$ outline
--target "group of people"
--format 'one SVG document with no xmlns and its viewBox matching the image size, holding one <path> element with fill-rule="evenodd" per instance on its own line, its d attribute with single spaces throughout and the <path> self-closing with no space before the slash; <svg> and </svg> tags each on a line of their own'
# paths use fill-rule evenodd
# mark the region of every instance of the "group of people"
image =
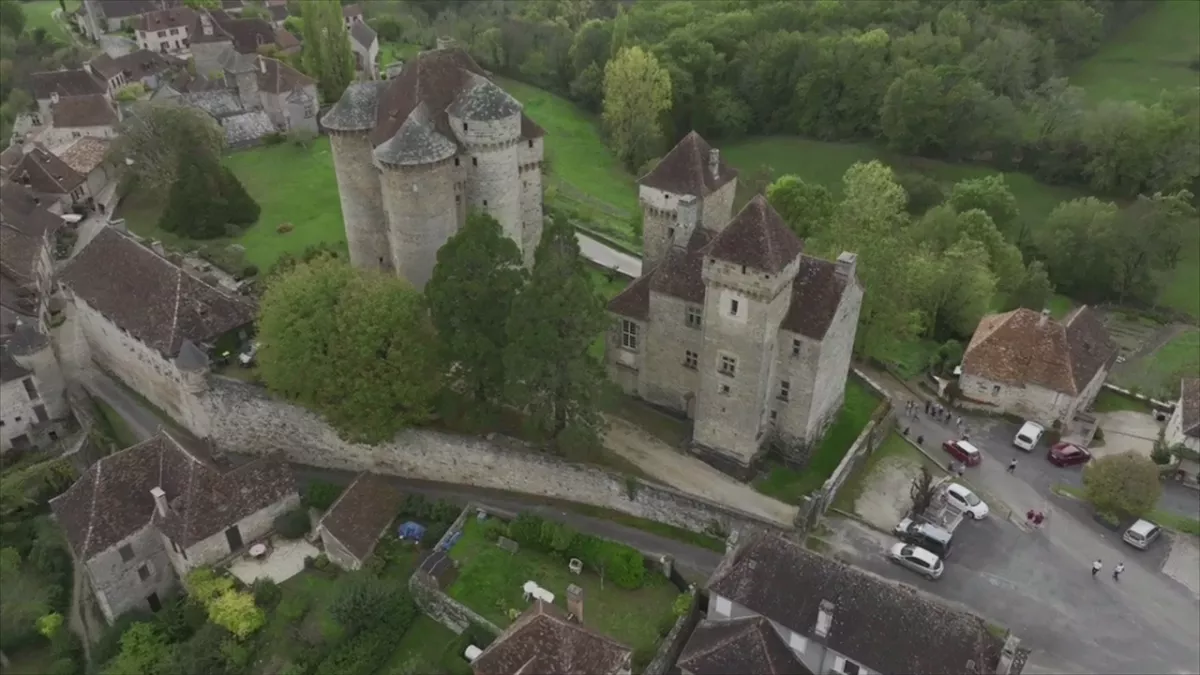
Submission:
<svg viewBox="0 0 1200 675">
<path fill-rule="evenodd" d="M 1114 568 L 1112 574 L 1114 581 L 1119 581 L 1120 574 L 1124 571 L 1125 567 L 1123 562 L 1119 562 Z M 1094 578 L 1101 570 L 1103 565 L 1101 560 L 1097 559 L 1092 565 L 1091 573 Z"/>
</svg>

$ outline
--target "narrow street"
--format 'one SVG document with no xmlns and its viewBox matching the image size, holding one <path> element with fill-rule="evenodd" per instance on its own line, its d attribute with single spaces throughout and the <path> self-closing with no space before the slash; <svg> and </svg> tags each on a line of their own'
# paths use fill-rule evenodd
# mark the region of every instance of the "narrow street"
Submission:
<svg viewBox="0 0 1200 675">
<path fill-rule="evenodd" d="M 582 255 L 595 264 L 608 269 L 616 268 L 623 275 L 632 278 L 640 277 L 642 270 L 642 260 L 636 256 L 628 254 L 613 248 L 579 231 L 576 235 Z"/>
</svg>

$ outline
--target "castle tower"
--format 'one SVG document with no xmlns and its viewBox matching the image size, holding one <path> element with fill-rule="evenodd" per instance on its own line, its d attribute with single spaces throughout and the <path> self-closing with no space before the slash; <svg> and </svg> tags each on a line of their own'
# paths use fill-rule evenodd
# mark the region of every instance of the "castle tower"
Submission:
<svg viewBox="0 0 1200 675">
<path fill-rule="evenodd" d="M 779 327 L 790 308 L 793 282 L 800 264 L 802 244 L 760 194 L 750 201 L 710 244 L 703 260 L 702 276 L 705 286 L 703 339 L 698 366 L 701 375 L 693 440 L 698 446 L 743 469 L 755 463 L 769 426 L 768 403 L 777 360 Z"/>
<path fill-rule="evenodd" d="M 329 132 L 339 194 L 351 263 L 356 266 L 391 271 L 393 267 L 391 248 L 387 233 L 387 218 L 384 209 L 379 170 L 375 166 L 372 155 L 373 147 L 370 134 L 375 125 L 378 98 L 386 82 L 357 82 L 351 84 L 341 98 L 322 119 L 322 123 Z"/>
<path fill-rule="evenodd" d="M 406 119 L 394 136 L 374 149 L 374 158 L 379 169 L 384 207 L 388 223 L 388 240 L 394 269 L 417 288 L 422 289 L 432 274 L 440 247 L 457 231 L 459 219 L 454 186 L 460 174 L 460 161 L 457 146 L 435 130 L 419 109 Z"/>
<path fill-rule="evenodd" d="M 700 227 L 712 231 L 719 231 L 730 221 L 737 184 L 737 171 L 723 161 L 718 150 L 711 147 L 697 132 L 691 131 L 647 174 L 639 180 L 639 197 L 643 218 L 643 269 L 650 269 L 660 261 L 674 239 L 678 221 L 679 202 L 689 195 L 699 201 Z"/>
<path fill-rule="evenodd" d="M 50 339 L 31 324 L 19 321 L 8 344 L 9 353 L 15 363 L 33 373 L 36 381 L 36 391 L 49 419 L 60 419 L 68 416 L 68 405 L 65 393 L 66 385 L 61 368 Z"/>
</svg>

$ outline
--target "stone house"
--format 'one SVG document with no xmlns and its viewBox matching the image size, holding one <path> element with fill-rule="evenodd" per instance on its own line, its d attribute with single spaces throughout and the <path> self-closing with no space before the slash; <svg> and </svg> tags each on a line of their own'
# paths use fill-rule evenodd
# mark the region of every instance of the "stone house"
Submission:
<svg viewBox="0 0 1200 675">
<path fill-rule="evenodd" d="M 77 15 L 77 22 L 88 36 L 97 41 L 102 34 L 118 32 L 127 25 L 132 25 L 140 15 L 162 9 L 164 3 L 160 0 L 84 0 Z M 173 0 L 170 4 L 180 4 Z"/>
<path fill-rule="evenodd" d="M 1168 420 L 1164 434 L 1164 440 L 1169 446 L 1182 445 L 1195 453 L 1200 453 L 1200 378 L 1188 377 L 1181 379 L 1180 392 L 1180 397 L 1171 416 Z"/>
<path fill-rule="evenodd" d="M 344 570 L 356 570 L 361 568 L 381 538 L 387 535 L 404 499 L 404 494 L 381 476 L 365 472 L 359 474 L 331 506 L 319 522 L 316 529 L 329 559 Z"/>
<path fill-rule="evenodd" d="M 73 205 L 85 203 L 90 196 L 87 184 L 87 177 L 76 171 L 43 146 L 37 145 L 24 154 L 19 162 L 8 171 L 7 181 L 28 189 L 43 208 L 60 213 L 70 210 Z"/>
<path fill-rule="evenodd" d="M 89 68 L 78 69 L 37 72 L 30 75 L 33 94 L 38 106 L 38 111 L 41 117 L 47 120 L 51 118 L 51 106 L 68 97 L 102 94 L 109 97 L 109 83 L 100 78 Z"/>
<path fill-rule="evenodd" d="M 607 305 L 614 322 L 606 337 L 606 365 L 610 377 L 624 392 L 694 421 L 690 450 L 700 457 L 735 476 L 749 475 L 772 438 L 790 461 L 804 462 L 809 447 L 821 437 L 841 406 L 863 292 L 855 274 L 855 255 L 844 252 L 835 263 L 803 254 L 803 244 L 762 196 L 756 196 L 732 219 L 724 218 L 737 181 L 698 135 L 690 134 L 642 181 L 647 253 L 655 251 L 660 233 L 667 245 L 647 271 Z"/>
<path fill-rule="evenodd" d="M 119 89 L 134 83 L 141 83 L 150 91 L 157 87 L 161 78 L 170 73 L 184 70 L 187 66 L 185 61 L 153 51 L 140 49 L 115 58 L 102 54 L 89 61 L 88 68 L 99 77 L 107 81 L 110 96 L 115 96 Z"/>
<path fill-rule="evenodd" d="M 591 675 L 627 675 L 631 674 L 633 650 L 582 624 L 582 619 L 570 618 L 553 605 L 536 599 L 531 606 L 524 612 L 470 663 L 474 675 L 511 675 L 519 673 L 587 673 Z M 572 617 L 584 617 L 582 593 L 567 598 Z"/>
<path fill-rule="evenodd" d="M 19 320 L 44 332 L 50 320 L 51 297 L 54 291 L 53 247 L 58 230 L 64 224 L 60 216 L 48 210 L 37 195 L 28 188 L 9 182 L 0 182 L 0 341 L 12 335 Z"/>
<path fill-rule="evenodd" d="M 110 146 L 109 140 L 92 137 L 83 137 L 56 153 L 61 160 L 79 174 L 84 176 L 88 195 L 99 196 L 116 178 L 117 174 L 114 166 L 104 160 Z"/>
<path fill-rule="evenodd" d="M 50 148 L 61 148 L 85 137 L 100 139 L 108 139 L 116 137 L 119 118 L 116 108 L 105 95 L 94 94 L 61 98 L 51 106 L 51 125 L 42 134 L 42 143 Z"/>
<path fill-rule="evenodd" d="M 182 6 L 148 12 L 139 16 L 133 23 L 137 44 L 141 49 L 164 54 L 186 54 L 190 46 L 189 31 L 196 21 L 196 13 L 190 7 Z"/>
<path fill-rule="evenodd" d="M 19 323 L 15 328 L 13 335 L 0 344 L 0 453 L 13 449 L 19 450 L 36 449 L 63 437 L 63 423 L 71 414 L 65 393 L 65 379 L 49 338 L 30 323 Z"/>
<path fill-rule="evenodd" d="M 758 533 L 746 538 L 728 553 L 708 582 L 708 614 L 691 635 L 675 665 L 683 675 L 717 675 L 723 673 L 805 673 L 863 675 L 870 673 L 1019 673 L 1025 660 L 1018 655 L 1018 639 L 993 636 L 983 618 L 949 607 L 918 590 L 882 578 L 836 560 L 816 554 L 776 533 Z"/>
<path fill-rule="evenodd" d="M 1099 392 L 1119 352 L 1100 316 L 1088 306 L 1074 309 L 1062 322 L 1051 318 L 1048 309 L 1039 313 L 1025 308 L 986 316 L 982 319 L 964 353 L 959 383 L 963 403 L 1015 415 L 1048 426 L 1058 424 L 1064 428 L 1088 409 Z"/>
<path fill-rule="evenodd" d="M 273 458 L 262 458 L 236 467 L 211 455 L 206 449 L 163 430 L 157 436 L 96 461 L 72 486 L 50 502 L 53 514 L 63 531 L 77 565 L 81 565 L 105 619 L 111 624 L 118 616 L 133 609 L 157 611 L 178 586 L 178 580 L 197 567 L 218 565 L 271 532 L 275 518 L 299 506 L 299 495 L 289 466 Z"/>
<path fill-rule="evenodd" d="M 296 49 L 295 38 L 284 30 L 275 28 L 270 22 L 259 18 L 238 18 L 220 10 L 212 11 L 201 10 L 196 13 L 196 20 L 190 28 L 191 50 L 197 74 L 211 76 L 224 70 L 228 57 L 224 54 L 231 49 L 241 55 L 255 55 L 260 47 L 273 44 L 283 51 Z"/>
<path fill-rule="evenodd" d="M 361 6 L 357 4 L 351 4 L 342 6 L 343 19 L 347 30 L 349 30 L 356 24 L 361 23 L 365 24 L 365 20 Z"/>
<path fill-rule="evenodd" d="M 542 232 L 542 130 L 525 115 L 520 104 L 492 81 L 464 50 L 453 48 L 426 51 L 404 64 L 400 73 L 390 80 L 353 83 L 321 121 L 331 137 L 337 183 L 352 264 L 357 266 L 396 272 L 421 289 L 431 276 L 438 249 L 461 227 L 469 210 L 480 210 L 496 218 L 506 235 L 515 242 L 529 265 Z"/>
<path fill-rule="evenodd" d="M 68 299 L 67 323 L 60 331 L 60 353 L 80 370 L 94 363 L 114 375 L 177 420 L 187 422 L 196 409 L 194 395 L 204 389 L 212 354 L 236 353 L 250 336 L 257 308 L 249 299 L 228 293 L 196 277 L 178 265 L 117 230 L 105 227 L 61 269 L 59 278 Z"/>
<path fill-rule="evenodd" d="M 349 28 L 349 41 L 355 60 L 355 70 L 360 73 L 361 79 L 372 80 L 378 78 L 378 60 L 379 44 L 376 32 L 364 21 L 354 21 Z"/>
<path fill-rule="evenodd" d="M 279 60 L 259 56 L 257 60 L 258 71 L 255 81 L 259 95 L 261 108 L 265 111 L 277 128 L 287 131 L 304 130 L 314 134 L 318 132 L 317 115 L 319 107 L 319 97 L 315 80 Z"/>
</svg>

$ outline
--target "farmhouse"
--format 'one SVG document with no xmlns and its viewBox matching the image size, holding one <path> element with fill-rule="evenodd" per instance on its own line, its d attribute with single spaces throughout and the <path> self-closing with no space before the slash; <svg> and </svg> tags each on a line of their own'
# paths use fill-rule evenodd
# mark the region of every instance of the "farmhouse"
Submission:
<svg viewBox="0 0 1200 675">
<path fill-rule="evenodd" d="M 167 54 L 185 53 L 190 45 L 190 30 L 196 21 L 196 13 L 188 7 L 184 6 L 151 11 L 141 15 L 133 22 L 138 46 L 145 50 Z"/>
<path fill-rule="evenodd" d="M 959 385 L 966 403 L 976 403 L 1049 426 L 1057 423 L 1065 427 L 1092 404 L 1117 356 L 1117 348 L 1098 314 L 1087 306 L 1074 309 L 1062 322 L 1051 318 L 1048 309 L 1040 313 L 1024 308 L 983 317 L 964 354 Z"/>
<path fill-rule="evenodd" d="M 1196 455 L 1200 454 L 1200 378 L 1189 377 L 1182 379 L 1180 397 L 1165 429 L 1164 440 L 1170 446 L 1183 446 L 1193 453 L 1192 457 L 1181 457 L 1179 469 L 1185 482 L 1194 487 L 1200 484 L 1200 467 Z"/>
</svg>

